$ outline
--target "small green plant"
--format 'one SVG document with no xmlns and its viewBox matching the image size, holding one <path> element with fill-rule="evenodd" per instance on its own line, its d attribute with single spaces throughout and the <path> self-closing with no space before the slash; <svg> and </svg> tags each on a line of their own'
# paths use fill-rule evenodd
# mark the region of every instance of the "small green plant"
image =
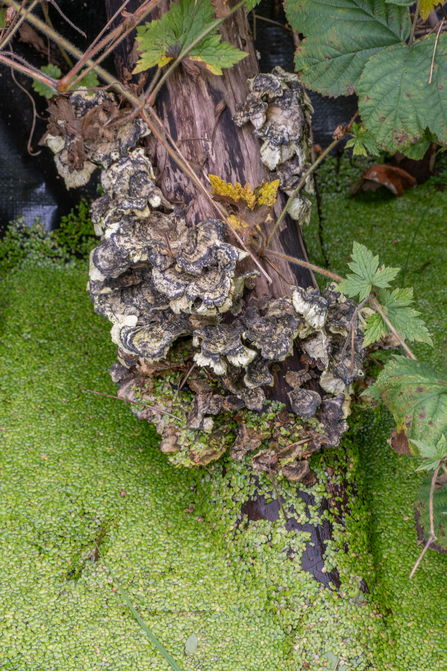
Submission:
<svg viewBox="0 0 447 671">
<path fill-rule="evenodd" d="M 94 72 L 89 72 L 74 86 L 75 90 L 81 86 L 91 89 L 99 86 L 98 78 Z M 49 99 L 56 95 L 55 91 L 45 84 L 35 79 L 32 84 L 34 90 L 42 96 Z M 62 72 L 59 67 L 52 64 L 49 64 L 40 68 L 41 72 L 55 80 L 59 80 L 62 74 Z"/>
<path fill-rule="evenodd" d="M 4 236 L 0 243 L 0 272 L 2 276 L 25 261 L 35 258 L 40 263 L 45 260 L 64 263 L 77 258 L 86 258 L 97 243 L 97 239 L 94 235 L 93 228 L 89 215 L 89 204 L 84 198 L 67 216 L 63 217 L 59 228 L 53 231 L 49 232 L 38 218 L 33 225 L 29 227 L 24 224 L 22 218 L 15 222 L 10 223 Z"/>
<path fill-rule="evenodd" d="M 156 65 L 161 68 L 172 60 L 176 60 L 180 54 L 199 38 L 198 42 L 191 50 L 187 56 L 190 61 L 201 63 L 214 74 L 222 75 L 222 68 L 229 68 L 246 57 L 247 53 L 243 52 L 226 42 L 221 42 L 221 36 L 216 34 L 218 27 L 213 19 L 215 9 L 210 0 L 204 0 L 198 3 L 194 0 L 180 0 L 179 4 L 173 3 L 169 12 L 162 15 L 161 19 L 152 21 L 137 28 L 140 56 L 134 73 L 142 72 Z M 205 31 L 210 31 L 205 38 L 199 39 Z"/>
</svg>

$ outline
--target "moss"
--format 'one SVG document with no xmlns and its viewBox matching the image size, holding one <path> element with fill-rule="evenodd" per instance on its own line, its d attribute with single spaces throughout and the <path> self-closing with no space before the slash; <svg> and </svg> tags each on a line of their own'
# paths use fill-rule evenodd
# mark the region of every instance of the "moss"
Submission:
<svg viewBox="0 0 447 671">
<path fill-rule="evenodd" d="M 421 551 L 417 543 L 414 521 L 414 504 L 423 475 L 414 473 L 414 464 L 406 457 L 395 454 L 386 442 L 393 427 L 393 419 L 380 407 L 376 412 L 360 412 L 351 422 L 359 452 L 362 494 L 365 516 L 370 519 L 369 542 L 364 549 L 370 552 L 368 561 L 374 577 L 369 588 L 380 609 L 386 629 L 378 639 L 375 661 L 379 669 L 421 671 L 447 668 L 447 582 L 447 556 L 429 550 L 411 582 L 407 578 Z M 323 194 L 324 240 L 333 271 L 345 276 L 353 239 L 366 244 L 386 264 L 404 268 L 408 260 L 405 285 L 414 287 L 417 307 L 423 315 L 435 343 L 434 349 L 422 344 L 415 344 L 414 351 L 422 359 L 441 367 L 447 303 L 447 220 L 447 183 L 446 160 L 443 156 L 438 164 L 439 173 L 425 184 L 408 191 L 399 200 L 383 189 L 375 193 L 363 193 L 350 200 L 348 194 L 350 184 L 358 178 L 359 170 L 346 159 L 341 159 L 338 174 L 336 159 L 330 159 L 322 169 L 320 179 Z M 315 210 L 311 223 L 305 234 L 310 256 L 315 263 L 323 263 L 318 237 L 318 218 Z M 376 358 L 384 360 L 389 354 L 380 352 Z M 419 224 L 419 230 L 412 246 L 413 237 Z"/>
<path fill-rule="evenodd" d="M 78 392 L 80 386 L 112 394 L 116 392 L 107 372 L 116 355 L 105 321 L 94 314 L 85 287 L 88 275 L 83 263 L 56 264 L 36 255 L 33 262 L 19 263 L 3 284 L 0 344 L 0 446 L 3 487 L 0 513 L 5 537 L 0 549 L 1 576 L 0 657 L 7 671 L 27 669 L 166 669 L 167 665 L 147 641 L 114 587 L 102 561 L 94 561 L 94 542 L 105 528 L 100 551 L 146 622 L 185 671 L 301 669 L 304 661 L 312 671 L 329 667 L 331 654 L 349 669 L 387 671 L 446 670 L 446 587 L 447 557 L 429 551 L 411 584 L 407 576 L 418 554 L 411 507 L 420 481 L 407 460 L 392 453 L 385 441 L 392 423 L 387 413 L 360 415 L 352 420 L 353 430 L 341 447 L 313 456 L 310 466 L 320 480 L 310 491 L 315 503 L 307 508 L 291 483 L 277 479 L 284 507 L 303 524 L 321 519 L 318 507 L 328 484 L 344 485 L 349 506 L 342 526 L 335 495 L 325 516 L 333 522 L 334 538 L 326 547 L 325 570 L 339 569 L 341 588 L 325 588 L 302 569 L 300 559 L 311 535 L 304 529 L 287 533 L 283 519 L 247 523 L 241 514 L 242 504 L 260 489 L 268 502 L 277 497 L 267 474 L 250 475 L 245 464 L 224 458 L 202 470 L 175 469 L 160 451 L 153 427 L 136 419 L 120 401 Z M 413 190 L 398 201 L 375 193 L 349 201 L 346 192 L 347 177 L 342 190 L 333 198 L 324 187 L 325 236 L 334 270 L 343 273 L 353 238 L 365 243 L 392 266 L 402 260 L 425 202 L 434 203 L 409 264 L 408 282 L 415 285 L 420 307 L 440 346 L 445 275 L 442 259 L 446 244 L 443 234 L 447 193 L 435 191 L 434 183 Z M 320 262 L 315 218 L 305 232 L 313 261 Z M 183 646 L 194 631 L 198 638 L 197 653 L 186 657 Z M 435 359 L 438 351 L 419 346 L 422 353 Z M 391 225 L 397 243 L 387 241 Z M 361 592 L 363 578 L 372 594 Z M 347 175 L 349 166 L 342 161 L 341 175 Z"/>
</svg>

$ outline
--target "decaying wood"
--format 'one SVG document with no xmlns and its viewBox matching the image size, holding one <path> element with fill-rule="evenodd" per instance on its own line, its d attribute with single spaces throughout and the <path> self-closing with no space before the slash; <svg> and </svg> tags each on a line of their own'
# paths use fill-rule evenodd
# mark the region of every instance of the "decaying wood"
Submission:
<svg viewBox="0 0 447 671">
<path fill-rule="evenodd" d="M 214 75 L 203 68 L 191 75 L 181 64 L 171 75 L 161 90 L 156 103 L 157 113 L 184 156 L 192 165 L 205 186 L 210 189 L 208 174 L 214 174 L 231 183 L 249 183 L 254 187 L 270 177 L 269 171 L 260 160 L 260 140 L 253 135 L 253 129 L 249 123 L 240 129 L 231 121 L 237 105 L 246 99 L 248 91 L 247 80 L 255 76 L 259 70 L 252 38 L 245 12 L 241 8 L 221 25 L 222 37 L 249 55 L 232 68 L 224 69 L 222 76 Z M 215 215 L 212 206 L 168 155 L 160 143 L 153 142 L 151 147 L 155 164 L 158 170 L 158 184 L 168 200 L 182 202 L 188 206 L 188 219 L 191 224 Z M 308 270 L 275 258 L 279 273 L 263 260 L 263 264 L 274 283 L 269 285 L 264 277 L 257 279 L 253 293 L 258 296 L 268 293 L 276 297 L 290 295 L 290 284 L 306 287 L 314 285 L 314 279 Z M 303 259 L 307 258 L 302 233 L 293 220 L 286 216 L 270 245 L 272 250 Z M 288 357 L 275 376 L 275 387 L 270 397 L 285 401 L 290 389 L 283 379 L 288 370 L 300 367 L 294 357 Z M 116 62 L 119 76 L 123 77 L 134 62 L 134 49 L 130 39 L 124 42 L 124 53 L 129 54 L 130 63 L 124 64 L 122 53 L 118 54 Z M 156 19 L 169 9 L 171 0 L 164 0 L 151 14 L 150 19 Z M 120 6 L 120 0 L 105 0 L 110 17 Z M 286 200 L 281 194 L 275 206 L 275 215 L 279 216 Z M 248 259 L 240 266 L 253 267 L 253 262 Z"/>
</svg>

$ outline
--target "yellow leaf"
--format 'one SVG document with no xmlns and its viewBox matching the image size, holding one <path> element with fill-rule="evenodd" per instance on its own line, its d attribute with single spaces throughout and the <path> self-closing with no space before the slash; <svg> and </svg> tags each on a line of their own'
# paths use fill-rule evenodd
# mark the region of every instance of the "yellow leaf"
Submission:
<svg viewBox="0 0 447 671">
<path fill-rule="evenodd" d="M 438 2 L 431 0 L 422 0 L 421 3 L 420 10 L 420 14 L 421 18 L 425 21 L 428 17 L 430 13 L 438 3 Z"/>
<path fill-rule="evenodd" d="M 266 181 L 262 182 L 255 190 L 255 194 L 257 198 L 257 204 L 262 205 L 266 204 L 267 206 L 271 207 L 275 204 L 277 196 L 277 190 L 279 186 L 280 181 L 279 179 L 270 183 Z"/>
<path fill-rule="evenodd" d="M 226 182 L 217 176 L 209 174 L 208 176 L 212 186 L 212 193 L 220 196 L 232 198 L 236 202 L 242 199 L 251 210 L 256 204 L 256 196 L 248 182 L 243 188 L 239 182 L 234 185 Z"/>
<path fill-rule="evenodd" d="M 229 215 L 228 217 L 228 221 L 232 227 L 234 229 L 239 232 L 243 232 L 248 226 L 243 220 L 238 217 L 234 215 Z"/>
</svg>

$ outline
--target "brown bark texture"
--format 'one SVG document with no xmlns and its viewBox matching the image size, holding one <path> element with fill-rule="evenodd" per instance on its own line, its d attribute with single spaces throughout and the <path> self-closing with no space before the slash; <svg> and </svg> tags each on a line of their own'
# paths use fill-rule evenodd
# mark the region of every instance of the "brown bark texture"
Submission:
<svg viewBox="0 0 447 671">
<path fill-rule="evenodd" d="M 249 55 L 232 68 L 225 69 L 220 77 L 201 67 L 197 76 L 189 74 L 182 65 L 175 69 L 159 93 L 156 103 L 156 109 L 160 119 L 184 156 L 190 163 L 206 188 L 211 189 L 207 174 L 214 174 L 231 183 L 250 183 L 253 188 L 270 177 L 270 172 L 260 159 L 260 141 L 254 134 L 250 122 L 240 129 L 232 120 L 237 105 L 245 101 L 248 93 L 248 79 L 254 77 L 259 71 L 255 50 L 245 11 L 241 9 L 225 20 L 221 27 L 221 37 Z M 193 224 L 209 217 L 218 217 L 212 205 L 170 157 L 161 143 L 155 143 L 153 150 L 158 177 L 157 183 L 167 199 L 185 203 L 188 207 L 188 221 Z M 259 259 L 272 280 L 270 285 L 262 275 L 256 282 L 253 294 L 257 296 L 269 294 L 275 297 L 290 295 L 290 285 L 315 286 L 315 280 L 309 270 L 276 258 L 273 262 L 287 281 L 265 260 Z M 305 260 L 307 256 L 301 228 L 287 215 L 283 220 L 270 245 L 272 250 Z M 122 81 L 129 81 L 129 74 L 137 59 L 134 30 L 120 46 L 115 58 L 118 75 Z M 283 379 L 288 370 L 300 368 L 295 356 L 286 358 L 277 374 L 270 397 L 288 404 L 287 393 L 290 389 Z M 169 9 L 172 0 L 164 0 L 151 14 L 149 19 L 156 19 Z M 120 0 L 105 0 L 109 18 L 120 7 Z M 276 220 L 287 200 L 282 193 L 276 202 L 274 212 Z M 140 0 L 132 0 L 125 9 L 131 13 L 141 4 Z M 242 270 L 254 267 L 253 260 L 247 259 L 241 264 Z M 225 101 L 225 109 L 219 114 L 221 101 Z M 229 241 L 236 243 L 229 230 Z M 228 7 L 237 3 L 230 0 Z"/>
</svg>

